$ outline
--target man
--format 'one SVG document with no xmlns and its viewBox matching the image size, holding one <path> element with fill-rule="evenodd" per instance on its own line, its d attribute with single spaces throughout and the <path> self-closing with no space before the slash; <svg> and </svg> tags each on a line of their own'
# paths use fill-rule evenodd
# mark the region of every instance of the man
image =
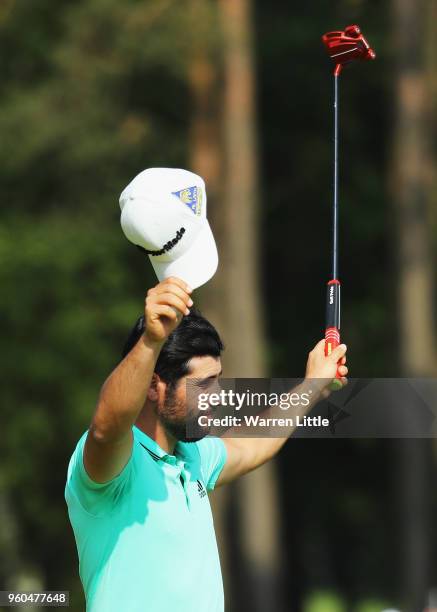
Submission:
<svg viewBox="0 0 437 612">
<path fill-rule="evenodd" d="M 185 441 L 187 428 L 193 417 L 186 409 L 185 381 L 190 377 L 210 382 L 220 377 L 222 343 L 214 327 L 192 307 L 191 288 L 183 281 L 171 276 L 147 292 L 144 317 L 138 321 L 127 343 L 124 358 L 104 383 L 89 430 L 83 434 L 70 461 L 66 489 L 66 499 L 78 549 L 81 578 L 89 612 L 223 612 L 224 600 L 219 558 L 207 492 L 254 469 L 273 457 L 285 442 L 287 438 L 224 438 L 205 437 L 197 441 Z M 340 345 L 326 358 L 322 339 L 309 355 L 306 371 L 307 385 L 312 378 L 323 381 L 314 395 L 311 406 L 327 391 L 328 380 L 333 380 L 340 360 L 339 372 L 346 384 L 345 345 Z"/>
</svg>

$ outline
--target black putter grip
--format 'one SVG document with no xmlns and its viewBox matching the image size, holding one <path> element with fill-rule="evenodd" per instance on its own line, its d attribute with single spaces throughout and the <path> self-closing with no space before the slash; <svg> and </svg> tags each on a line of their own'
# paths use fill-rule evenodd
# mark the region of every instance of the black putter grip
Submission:
<svg viewBox="0 0 437 612">
<path fill-rule="evenodd" d="M 330 281 L 327 285 L 326 308 L 326 329 L 333 328 L 340 329 L 340 297 L 341 287 L 339 281 Z"/>
</svg>

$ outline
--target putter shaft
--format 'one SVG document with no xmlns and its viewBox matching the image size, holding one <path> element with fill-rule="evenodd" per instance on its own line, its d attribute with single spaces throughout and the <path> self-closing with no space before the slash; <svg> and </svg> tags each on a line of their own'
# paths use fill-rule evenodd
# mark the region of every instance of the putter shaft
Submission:
<svg viewBox="0 0 437 612">
<path fill-rule="evenodd" d="M 338 96 L 338 87 L 339 75 L 334 72 L 334 166 L 333 189 L 333 215 L 332 238 L 333 242 L 332 259 L 332 280 L 338 280 L 338 134 L 339 130 L 338 113 L 338 107 L 339 103 Z"/>
<path fill-rule="evenodd" d="M 339 345 L 340 341 L 340 295 L 341 289 L 340 282 L 338 278 L 338 221 L 338 165 L 339 123 L 338 119 L 339 115 L 339 98 L 338 94 L 340 69 L 334 71 L 334 164 L 333 187 L 332 228 L 332 276 L 327 285 L 326 310 L 325 347 L 325 354 L 329 355 L 335 347 Z M 337 379 L 341 378 L 337 371 Z"/>
</svg>

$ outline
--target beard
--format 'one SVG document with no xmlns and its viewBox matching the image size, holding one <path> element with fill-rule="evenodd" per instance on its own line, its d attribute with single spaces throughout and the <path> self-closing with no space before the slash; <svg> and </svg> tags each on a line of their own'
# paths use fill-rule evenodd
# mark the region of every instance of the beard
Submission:
<svg viewBox="0 0 437 612">
<path fill-rule="evenodd" d="M 180 442 L 190 443 L 199 441 L 209 434 L 210 430 L 209 426 L 201 426 L 198 421 L 200 414 L 198 409 L 189 409 L 186 402 L 177 399 L 175 387 L 168 385 L 163 404 L 157 411 L 157 415 L 159 420 L 167 432 Z M 208 412 L 203 412 L 203 415 L 209 416 Z"/>
</svg>

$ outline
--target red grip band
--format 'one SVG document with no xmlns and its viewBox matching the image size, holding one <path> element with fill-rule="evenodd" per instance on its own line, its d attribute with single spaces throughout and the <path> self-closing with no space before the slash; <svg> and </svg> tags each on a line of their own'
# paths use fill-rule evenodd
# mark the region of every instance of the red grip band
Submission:
<svg viewBox="0 0 437 612">
<path fill-rule="evenodd" d="M 332 352 L 340 343 L 340 334 L 339 330 L 335 327 L 330 327 L 325 329 L 325 356 L 327 356 L 332 353 Z M 337 369 L 336 378 L 341 378 L 341 377 Z"/>
</svg>

